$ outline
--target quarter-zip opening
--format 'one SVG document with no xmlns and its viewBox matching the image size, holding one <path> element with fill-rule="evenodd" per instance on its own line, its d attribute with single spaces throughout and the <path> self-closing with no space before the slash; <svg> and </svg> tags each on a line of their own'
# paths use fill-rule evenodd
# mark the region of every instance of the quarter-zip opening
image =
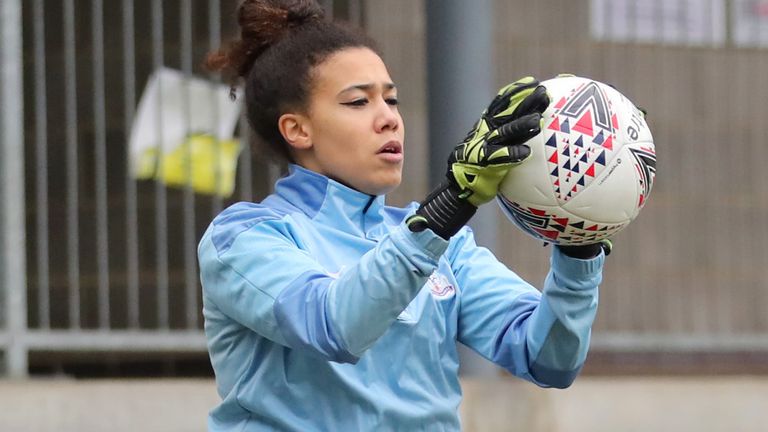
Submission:
<svg viewBox="0 0 768 432">
<path fill-rule="evenodd" d="M 363 214 L 365 215 L 373 203 L 375 201 L 376 197 L 375 195 L 371 195 L 369 198 L 369 199 L 363 210 Z"/>
</svg>

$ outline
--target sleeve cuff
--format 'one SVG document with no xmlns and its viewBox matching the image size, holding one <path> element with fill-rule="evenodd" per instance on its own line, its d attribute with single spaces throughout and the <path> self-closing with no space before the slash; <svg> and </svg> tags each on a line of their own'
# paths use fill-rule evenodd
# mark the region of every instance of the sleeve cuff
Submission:
<svg viewBox="0 0 768 432">
<path fill-rule="evenodd" d="M 448 248 L 449 242 L 436 234 L 432 230 L 428 229 L 418 232 L 413 232 L 408 229 L 407 225 L 403 222 L 393 234 L 399 240 L 405 241 L 423 252 L 436 263 Z"/>
<path fill-rule="evenodd" d="M 601 251 L 599 255 L 593 258 L 587 259 L 583 259 L 573 258 L 568 256 L 555 247 L 552 254 L 551 261 L 552 269 L 555 274 L 560 280 L 582 281 L 591 281 L 596 278 L 600 278 L 605 258 L 605 254 Z M 585 284 L 588 288 L 593 284 Z M 574 286 L 578 286 L 582 284 L 574 284 Z"/>
</svg>

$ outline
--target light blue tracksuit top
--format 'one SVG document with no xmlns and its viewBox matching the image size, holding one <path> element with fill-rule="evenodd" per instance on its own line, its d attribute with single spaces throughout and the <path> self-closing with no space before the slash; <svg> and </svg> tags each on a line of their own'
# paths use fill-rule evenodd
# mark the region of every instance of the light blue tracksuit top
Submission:
<svg viewBox="0 0 768 432">
<path fill-rule="evenodd" d="M 551 268 L 541 293 L 498 261 L 490 251 L 475 244 L 471 230 L 465 227 L 448 242 L 428 230 L 412 234 L 402 221 L 417 208 L 416 202 L 405 209 L 384 206 L 384 196 L 372 197 L 298 166 L 291 166 L 289 175 L 277 182 L 275 192 L 260 203 L 236 203 L 222 212 L 209 226 L 199 245 L 206 336 L 221 403 L 209 413 L 208 426 L 210 431 L 460 431 L 458 409 L 461 398 L 457 341 L 518 376 L 542 386 L 566 387 L 574 380 L 585 359 L 596 309 L 604 255 L 588 260 L 571 259 L 552 247 Z"/>
</svg>

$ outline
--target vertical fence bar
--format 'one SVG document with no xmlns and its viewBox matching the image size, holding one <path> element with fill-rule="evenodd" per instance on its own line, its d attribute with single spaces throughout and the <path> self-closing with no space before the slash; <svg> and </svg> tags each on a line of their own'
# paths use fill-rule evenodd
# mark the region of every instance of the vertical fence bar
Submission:
<svg viewBox="0 0 768 432">
<path fill-rule="evenodd" d="M 684 274 L 684 268 L 681 264 L 679 271 L 667 278 L 669 287 L 677 287 L 673 294 L 667 296 L 659 309 L 665 311 L 667 326 L 667 330 L 674 335 L 683 333 L 685 326 L 686 299 L 684 293 L 687 278 Z M 659 92 L 659 105 L 663 107 L 661 113 L 650 113 L 649 124 L 656 141 L 661 143 L 662 137 L 674 137 L 674 132 L 671 122 L 662 122 L 654 125 L 653 120 L 657 115 L 661 118 L 671 118 L 680 98 L 687 96 L 687 92 Z M 682 53 L 662 49 L 657 74 L 657 81 L 665 86 L 674 82 L 679 73 L 678 69 L 682 59 L 689 62 L 691 55 L 690 51 Z M 673 216 L 675 209 L 668 206 L 660 211 L 660 230 L 665 236 L 669 236 L 670 243 L 675 242 L 680 238 L 685 238 L 684 234 L 673 235 L 676 230 L 675 223 L 680 220 Z M 667 247 L 659 248 L 658 256 L 663 257 L 659 261 L 665 263 L 671 263 L 678 259 L 677 254 L 680 249 L 676 244 L 668 244 Z M 686 187 L 683 181 L 668 182 L 667 189 L 668 196 L 685 196 Z M 674 126 L 683 130 L 696 130 L 690 114 L 685 112 Z M 685 166 L 678 166 L 676 175 L 681 179 L 686 176 Z M 663 172 L 664 168 L 664 161 L 656 167 Z M 677 142 L 678 152 L 685 143 Z M 663 185 L 655 190 L 663 189 Z"/>
<path fill-rule="evenodd" d="M 741 279 L 741 275 L 746 275 L 749 271 L 743 273 L 739 267 L 742 263 L 746 263 L 754 258 L 743 253 L 749 249 L 741 246 L 740 248 L 716 248 L 715 257 L 721 268 L 722 281 L 714 285 L 713 295 L 714 329 L 710 331 L 717 336 L 727 336 L 733 334 L 734 326 L 734 306 L 744 284 Z M 741 177 L 741 173 L 750 171 L 750 159 L 743 159 L 746 146 L 752 141 L 754 128 L 741 128 L 731 129 L 729 122 L 721 120 L 717 122 L 716 143 L 726 142 L 731 139 L 744 143 L 716 159 L 715 165 L 721 167 L 720 173 L 739 173 L 734 178 L 748 182 L 747 177 Z M 743 228 L 751 225 L 747 217 L 748 209 L 739 202 L 739 193 L 736 191 L 736 212 L 728 205 L 719 205 L 716 211 L 716 221 L 721 241 L 715 241 L 716 245 L 731 241 L 739 245 L 745 245 L 752 239 L 757 239 L 757 231 L 750 233 L 750 238 L 740 237 L 748 231 Z M 749 118 L 750 113 L 760 109 L 761 104 L 753 104 L 751 97 L 756 89 L 753 84 L 745 85 L 746 80 L 737 80 L 732 87 L 721 86 L 727 90 L 719 92 L 721 101 L 734 96 L 741 102 L 730 109 L 739 118 Z M 730 66 L 727 70 L 720 69 L 715 82 L 725 82 L 732 77 L 748 77 L 752 68 L 752 62 L 737 50 L 719 50 L 718 56 L 724 59 Z M 707 2 L 708 16 L 714 15 L 712 2 Z M 721 117 L 719 110 L 713 110 L 713 120 Z M 720 185 L 725 184 L 730 175 L 721 180 Z M 755 169 L 760 169 L 756 163 Z M 727 191 L 733 193 L 733 188 Z"/>
<path fill-rule="evenodd" d="M 163 103 L 162 96 L 162 80 L 158 80 L 158 103 L 157 108 L 158 128 L 157 132 L 158 144 L 156 171 L 157 178 L 155 182 L 155 223 L 157 294 L 157 317 L 159 329 L 169 329 L 169 292 L 167 222 L 167 203 L 165 186 L 162 179 L 164 175 L 162 162 L 164 155 L 163 149 L 162 110 Z M 163 34 L 163 6 L 161 0 L 152 0 L 152 47 L 154 72 L 159 72 L 164 63 Z"/>
<path fill-rule="evenodd" d="M 109 286 L 108 212 L 107 202 L 108 198 L 106 167 L 106 140 L 104 50 L 103 5 L 102 0 L 92 0 L 92 29 L 93 83 L 95 166 L 96 216 L 96 231 L 98 280 L 98 314 L 99 328 L 106 329 L 110 327 Z"/>
<path fill-rule="evenodd" d="M 0 288 L 3 292 L 4 322 L 11 340 L 5 354 L 6 371 L 12 378 L 24 378 L 28 372 L 28 362 L 24 336 L 27 324 L 25 226 L 24 217 L 24 146 L 23 96 L 22 17 L 20 0 L 3 0 L 0 4 L 0 98 L 3 102 L 0 106 Z"/>
<path fill-rule="evenodd" d="M 692 332 L 701 334 L 711 331 L 713 319 L 713 292 L 712 285 L 716 283 L 713 275 L 708 280 L 705 286 L 695 286 L 696 279 L 689 283 L 700 295 L 697 302 L 692 302 L 693 307 L 688 310 L 692 313 L 693 325 Z M 699 128 L 702 138 L 697 144 L 704 148 L 712 149 L 717 148 L 717 140 L 714 136 L 717 132 L 717 126 L 713 120 L 719 117 L 713 113 L 721 103 L 720 95 L 712 90 L 704 92 L 702 100 L 704 104 L 700 113 L 706 120 Z M 702 81 L 706 88 L 717 89 L 719 81 L 717 70 L 717 58 L 707 56 L 702 63 L 703 77 Z M 715 167 L 720 166 L 720 158 L 711 151 L 697 151 L 690 155 L 698 167 Z M 713 232 L 713 239 L 717 239 L 716 235 L 720 227 L 716 206 L 708 209 L 700 219 L 702 227 Z M 718 192 L 718 174 L 716 170 L 711 175 L 703 176 L 699 183 L 703 189 Z M 706 272 L 716 268 L 718 248 L 711 247 L 704 251 L 704 261 L 707 266 Z M 685 213 L 685 209 L 681 209 L 681 218 Z"/>
<path fill-rule="evenodd" d="M 768 296 L 764 288 L 762 298 L 753 302 L 751 312 L 755 316 L 759 317 L 751 331 L 768 334 Z M 762 233 L 759 239 L 748 242 L 755 263 L 768 263 L 768 252 L 764 246 L 768 240 L 768 228 L 763 224 L 759 224 L 762 228 Z M 768 169 L 758 169 L 755 174 L 756 184 L 761 186 L 757 188 L 763 192 L 758 194 L 755 204 L 759 212 L 768 212 L 768 196 L 765 192 L 764 185 L 768 184 Z M 754 151 L 761 151 L 764 147 L 764 143 L 768 141 L 768 131 L 763 127 L 757 128 L 753 145 Z M 761 73 L 758 77 L 754 94 L 765 95 L 768 80 L 765 75 Z M 763 53 L 757 63 L 758 70 L 768 70 L 760 68 L 768 68 L 768 54 Z M 760 25 L 757 30 L 758 40 L 762 42 L 766 40 L 766 33 L 768 33 L 768 26 Z M 736 12 L 731 10 L 732 14 Z"/>
<path fill-rule="evenodd" d="M 76 83 L 76 59 L 75 22 L 74 0 L 64 0 L 64 62 L 66 139 L 67 157 L 67 247 L 69 299 L 69 327 L 76 329 L 80 327 L 80 274 L 79 251 L 79 206 L 78 173 L 78 126 Z"/>
<path fill-rule="evenodd" d="M 192 149 L 190 144 L 186 149 L 185 171 L 187 182 L 184 189 L 183 204 L 184 250 L 185 298 L 186 326 L 190 329 L 197 329 L 198 321 L 197 292 L 197 276 L 195 253 L 195 197 L 192 185 L 193 178 L 192 165 Z M 181 29 L 181 67 L 187 79 L 192 77 L 192 5 L 191 0 L 182 0 L 180 13 Z M 187 84 L 183 93 L 187 134 L 194 132 L 191 128 L 191 119 L 189 89 Z"/>
<path fill-rule="evenodd" d="M 39 328 L 47 330 L 50 326 L 50 279 L 49 256 L 48 193 L 47 112 L 46 77 L 44 7 L 43 0 L 35 0 L 33 5 L 34 37 L 35 114 L 36 188 L 36 250 L 38 301 L 38 314 Z"/>
<path fill-rule="evenodd" d="M 139 316 L 139 281 L 137 192 L 136 183 L 133 177 L 131 158 L 130 136 L 135 110 L 135 92 L 136 88 L 135 71 L 135 59 L 134 0 L 122 0 L 123 38 L 123 66 L 124 110 L 125 150 L 125 160 L 129 167 L 126 171 L 125 183 L 126 195 L 126 267 L 127 289 L 127 322 L 129 328 L 136 329 L 140 327 Z"/>
<path fill-rule="evenodd" d="M 221 45 L 221 21 L 220 0 L 208 0 L 208 19 L 209 37 L 208 42 L 210 51 L 219 49 Z M 214 113 L 215 116 L 213 124 L 218 124 L 220 116 L 220 104 L 216 94 L 221 89 L 217 86 L 221 82 L 220 74 L 216 73 L 211 76 L 213 83 L 211 87 L 211 100 L 216 101 L 216 109 Z M 221 183 L 221 173 L 219 169 L 221 154 L 220 138 L 217 133 L 214 137 L 217 145 L 214 157 L 214 165 L 216 168 L 214 172 L 215 189 L 218 190 Z M 212 202 L 212 214 L 214 217 L 222 210 L 223 204 L 221 196 L 215 193 Z"/>
</svg>

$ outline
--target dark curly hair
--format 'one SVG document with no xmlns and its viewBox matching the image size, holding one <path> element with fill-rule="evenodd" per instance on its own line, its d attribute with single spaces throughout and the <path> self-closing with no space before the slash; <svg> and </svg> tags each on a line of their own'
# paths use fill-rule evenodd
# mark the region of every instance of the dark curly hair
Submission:
<svg viewBox="0 0 768 432">
<path fill-rule="evenodd" d="M 306 111 L 310 92 L 312 88 L 312 68 L 333 54 L 346 48 L 365 47 L 379 53 L 372 39 L 359 30 L 336 21 L 327 20 L 323 9 L 315 0 L 244 0 L 238 8 L 238 21 L 240 28 L 240 38 L 224 48 L 208 55 L 206 65 L 209 70 L 220 71 L 233 82 L 245 79 L 245 98 L 248 122 L 261 138 L 269 155 L 283 161 L 294 162 L 288 146 L 278 128 L 279 117 L 288 111 Z"/>
</svg>

